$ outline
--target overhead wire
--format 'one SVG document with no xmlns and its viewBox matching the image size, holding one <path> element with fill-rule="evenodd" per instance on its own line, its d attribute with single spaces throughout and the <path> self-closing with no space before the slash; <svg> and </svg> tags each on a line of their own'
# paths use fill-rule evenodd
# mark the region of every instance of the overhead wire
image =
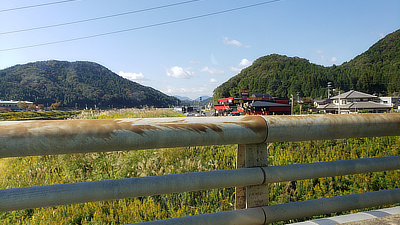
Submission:
<svg viewBox="0 0 400 225">
<path fill-rule="evenodd" d="M 0 32 L 0 35 L 10 34 L 36 30 L 51 28 L 69 25 L 87 22 L 105 19 L 127 15 L 137 13 L 160 9 L 190 3 L 200 1 L 202 0 L 190 0 L 188 1 L 180 2 L 176 3 L 159 6 L 143 9 L 127 12 L 115 14 L 104 16 L 87 19 L 70 22 L 56 24 L 25 29 L 10 31 L 4 32 Z"/>
<path fill-rule="evenodd" d="M 43 43 L 37 44 L 18 47 L 9 48 L 5 49 L 0 49 L 0 53 L 1 52 L 16 50 L 30 48 L 44 46 L 57 44 L 69 42 L 81 40 L 104 36 L 121 33 L 149 28 L 160 26 L 177 23 L 206 17 L 222 14 L 231 12 L 245 9 L 259 6 L 276 2 L 283 1 L 281 0 L 271 0 L 249 5 L 219 11 L 185 18 L 174 20 L 158 23 L 147 25 L 121 30 L 103 33 L 74 38 L 57 41 Z"/>
<path fill-rule="evenodd" d="M 59 1 L 46 3 L 39 4 L 26 6 L 18 7 L 13 8 L 5 9 L 0 10 L 0 13 L 5 12 L 14 11 L 24 9 L 39 7 L 51 5 L 70 2 L 76 1 L 80 1 L 78 0 L 61 0 L 63 1 Z"/>
</svg>

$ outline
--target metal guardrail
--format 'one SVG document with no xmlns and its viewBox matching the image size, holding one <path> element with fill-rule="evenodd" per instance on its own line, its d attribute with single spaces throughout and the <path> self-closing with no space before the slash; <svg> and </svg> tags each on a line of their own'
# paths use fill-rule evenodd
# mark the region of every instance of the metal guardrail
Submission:
<svg viewBox="0 0 400 225">
<path fill-rule="evenodd" d="M 6 121 L 0 122 L 0 158 L 12 157 L 63 154 L 116 151 L 125 150 L 136 150 L 175 147 L 234 144 L 255 144 L 267 142 L 274 142 L 297 141 L 348 138 L 400 135 L 400 128 L 399 124 L 400 114 L 391 114 L 325 115 L 295 116 L 267 116 L 223 117 L 187 118 L 154 118 L 132 119 L 98 120 L 71 120 L 49 121 Z"/>
<path fill-rule="evenodd" d="M 132 150 L 172 147 L 233 144 L 255 145 L 272 142 L 386 136 L 400 136 L 400 114 L 359 114 L 355 115 L 270 116 L 257 116 L 210 118 L 167 118 L 145 119 L 88 120 L 42 121 L 10 121 L 0 122 L 0 157 L 8 157 L 109 151 Z M 159 176 L 53 185 L 7 189 L 0 190 L 0 211 L 4 211 L 76 203 L 200 190 L 227 187 L 253 186 L 261 188 L 268 183 L 370 172 L 400 169 L 400 156 L 387 157 L 268 167 L 264 162 L 246 164 L 260 167 Z M 242 219 L 246 224 L 262 224 L 266 222 L 283 220 L 280 214 L 291 215 L 290 219 L 312 215 L 322 214 L 319 204 L 333 204 L 329 208 L 330 212 L 347 210 L 349 206 L 357 208 L 368 207 L 372 204 L 391 204 L 400 202 L 400 189 L 395 189 L 371 194 L 373 201 L 364 202 L 360 200 L 355 201 L 365 194 L 359 194 L 333 198 L 270 206 L 260 203 L 248 203 L 247 207 L 255 207 L 214 214 L 209 214 L 164 221 L 166 223 L 202 221 L 206 218 L 211 218 L 212 224 L 226 224 L 236 217 L 235 223 Z M 337 207 L 337 201 L 347 201 L 342 198 L 350 199 L 348 206 Z M 300 205 L 302 210 L 292 208 Z M 307 210 L 303 208 L 302 204 L 307 205 Z M 295 212 L 282 214 L 291 210 Z"/>
<path fill-rule="evenodd" d="M 0 211 L 7 211 L 31 208 L 81 203 L 97 201 L 118 199 L 194 191 L 241 186 L 260 185 L 270 183 L 274 183 L 307 179 L 355 174 L 371 172 L 376 172 L 399 169 L 400 167 L 400 156 L 345 160 L 326 162 L 265 167 L 199 172 L 185 173 L 179 174 L 110 180 L 61 184 L 16 188 L 0 190 Z"/>
<path fill-rule="evenodd" d="M 237 224 L 260 225 L 293 219 L 326 214 L 360 208 L 374 207 L 375 206 L 398 203 L 400 200 L 400 189 L 392 189 L 381 191 L 363 193 L 318 199 L 267 206 L 222 212 L 184 217 L 140 223 L 135 223 L 138 225 L 155 225 L 160 224 L 164 225 L 181 224 L 189 224 L 193 225 L 214 224 L 222 225 Z"/>
</svg>

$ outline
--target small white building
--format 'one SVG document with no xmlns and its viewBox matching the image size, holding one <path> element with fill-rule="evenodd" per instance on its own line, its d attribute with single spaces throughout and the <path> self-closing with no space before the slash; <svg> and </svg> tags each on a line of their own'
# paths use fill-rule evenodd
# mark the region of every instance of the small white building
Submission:
<svg viewBox="0 0 400 225">
<path fill-rule="evenodd" d="M 381 105 L 382 104 L 388 105 L 390 106 L 394 109 L 400 109 L 399 106 L 400 108 L 400 98 L 388 97 L 379 97 Z"/>
<path fill-rule="evenodd" d="M 3 108 L 3 110 L 10 111 L 16 111 L 23 110 L 27 108 L 28 108 L 28 106 L 33 104 L 33 102 L 27 101 L 13 101 L 15 100 L 6 101 L 0 100 L 0 108 Z M 26 104 L 26 108 L 22 109 L 18 105 L 22 103 Z"/>
<path fill-rule="evenodd" d="M 384 104 L 386 105 L 393 106 L 392 97 L 379 97 L 380 101 L 380 104 Z"/>
</svg>

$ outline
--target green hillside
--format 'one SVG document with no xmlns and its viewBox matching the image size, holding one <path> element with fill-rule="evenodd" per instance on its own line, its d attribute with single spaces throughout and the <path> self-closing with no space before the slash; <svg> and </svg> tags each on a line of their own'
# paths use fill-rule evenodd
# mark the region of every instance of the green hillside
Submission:
<svg viewBox="0 0 400 225">
<path fill-rule="evenodd" d="M 167 107 L 170 105 L 174 105 L 180 100 L 164 94 L 152 88 L 144 86 L 121 77 L 103 66 L 92 62 L 77 62 L 57 61 L 51 60 L 18 65 L 6 69 L 0 70 L 0 99 L 7 100 L 23 100 L 45 105 L 60 101 L 62 107 L 73 107 L 77 106 L 81 108 L 86 106 L 105 108 L 110 106 L 119 107 L 135 107 L 146 106 Z"/>
<path fill-rule="evenodd" d="M 329 81 L 333 82 L 335 87 L 345 91 L 352 90 L 356 90 L 372 94 L 376 94 L 389 95 L 400 91 L 400 29 L 379 41 L 362 54 L 354 58 L 354 59 L 339 66 L 326 67 L 310 63 L 307 59 L 303 59 L 296 57 L 290 57 L 274 54 L 262 57 L 258 59 L 249 67 L 243 70 L 237 75 L 218 87 L 214 91 L 214 99 L 225 97 L 238 97 L 240 90 L 246 89 L 253 93 L 265 92 L 277 97 L 290 97 L 290 94 L 296 95 L 299 91 L 301 96 L 316 97 L 326 96 L 327 92 L 326 88 Z"/>
</svg>

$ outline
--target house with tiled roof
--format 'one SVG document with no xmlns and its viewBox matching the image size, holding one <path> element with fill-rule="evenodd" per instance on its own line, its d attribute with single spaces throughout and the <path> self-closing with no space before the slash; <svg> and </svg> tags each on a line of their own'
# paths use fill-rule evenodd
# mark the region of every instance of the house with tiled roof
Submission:
<svg viewBox="0 0 400 225">
<path fill-rule="evenodd" d="M 355 113 L 359 111 L 366 111 L 374 113 L 380 113 L 391 112 L 392 106 L 385 104 L 380 104 L 380 98 L 376 96 L 352 90 L 347 92 L 340 94 L 331 98 L 332 102 L 327 104 L 321 104 L 317 106 L 317 110 L 322 111 L 326 113 L 338 114 L 342 114 Z"/>
</svg>

